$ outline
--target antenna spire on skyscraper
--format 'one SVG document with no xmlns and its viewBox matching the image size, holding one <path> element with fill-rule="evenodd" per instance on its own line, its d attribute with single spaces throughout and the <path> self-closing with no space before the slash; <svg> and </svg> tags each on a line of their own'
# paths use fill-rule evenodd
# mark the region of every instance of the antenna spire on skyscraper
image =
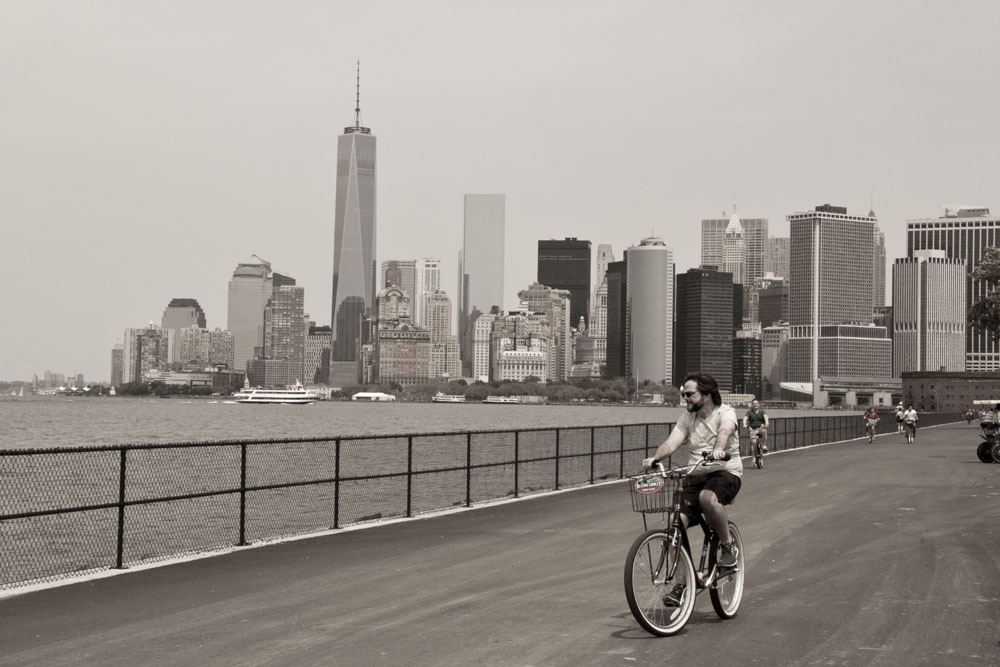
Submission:
<svg viewBox="0 0 1000 667">
<path fill-rule="evenodd" d="M 360 60 L 357 61 L 356 84 L 356 110 L 355 127 L 360 129 Z"/>
</svg>

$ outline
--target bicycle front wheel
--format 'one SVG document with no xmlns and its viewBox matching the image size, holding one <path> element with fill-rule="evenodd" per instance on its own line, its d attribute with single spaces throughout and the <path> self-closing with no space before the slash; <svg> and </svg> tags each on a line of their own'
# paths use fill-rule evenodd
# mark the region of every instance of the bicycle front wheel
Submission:
<svg viewBox="0 0 1000 667">
<path fill-rule="evenodd" d="M 626 560 L 624 576 L 625 590 L 629 608 L 639 624 L 650 633 L 659 636 L 670 636 L 681 630 L 689 619 L 693 610 L 697 589 L 694 568 L 689 554 L 682 546 L 672 547 L 669 534 L 661 530 L 651 530 L 637 538 L 631 547 Z"/>
<path fill-rule="evenodd" d="M 734 568 L 722 569 L 718 577 L 710 589 L 710 596 L 714 610 L 720 618 L 729 619 L 736 616 L 741 602 L 744 584 L 745 567 L 744 548 L 740 532 L 734 523 L 730 522 L 729 529 L 732 539 L 738 550 L 737 563 Z"/>
<path fill-rule="evenodd" d="M 987 441 L 983 441 L 977 448 L 977 456 L 981 462 L 988 463 L 994 462 L 991 453 L 991 449 L 994 443 Z"/>
</svg>

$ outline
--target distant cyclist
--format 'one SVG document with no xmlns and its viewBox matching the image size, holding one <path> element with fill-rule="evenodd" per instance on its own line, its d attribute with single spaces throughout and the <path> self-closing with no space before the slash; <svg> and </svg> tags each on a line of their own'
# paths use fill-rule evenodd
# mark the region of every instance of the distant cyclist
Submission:
<svg viewBox="0 0 1000 667">
<path fill-rule="evenodd" d="M 762 452 L 768 452 L 766 444 L 767 432 L 767 428 L 769 424 L 769 419 L 765 411 L 761 408 L 758 400 L 754 399 L 751 404 L 751 408 L 745 413 L 743 420 L 743 427 L 748 431 L 758 430 L 758 434 Z"/>
<path fill-rule="evenodd" d="M 863 417 L 866 425 L 866 431 L 870 431 L 869 439 L 872 443 L 878 423 L 880 418 L 873 406 L 869 406 Z"/>
</svg>

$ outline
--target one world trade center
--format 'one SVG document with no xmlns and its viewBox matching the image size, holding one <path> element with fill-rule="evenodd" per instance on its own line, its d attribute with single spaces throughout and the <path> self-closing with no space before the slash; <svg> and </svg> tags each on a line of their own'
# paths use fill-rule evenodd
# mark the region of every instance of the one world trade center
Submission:
<svg viewBox="0 0 1000 667">
<path fill-rule="evenodd" d="M 331 326 L 332 334 L 329 383 L 335 386 L 353 384 L 359 381 L 360 337 L 364 315 L 373 311 L 376 289 L 376 138 L 368 127 L 361 127 L 359 85 L 358 77 L 355 116 L 355 125 L 344 128 L 344 134 L 338 138 L 337 157 L 334 253 Z"/>
</svg>

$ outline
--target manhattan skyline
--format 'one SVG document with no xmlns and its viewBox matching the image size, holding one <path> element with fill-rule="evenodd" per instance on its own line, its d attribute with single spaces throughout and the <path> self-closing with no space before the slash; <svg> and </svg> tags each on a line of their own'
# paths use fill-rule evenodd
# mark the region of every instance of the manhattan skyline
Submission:
<svg viewBox="0 0 1000 667">
<path fill-rule="evenodd" d="M 534 281 L 537 241 L 573 237 L 611 245 L 616 255 L 650 235 L 662 238 L 676 256 L 678 274 L 698 264 L 701 220 L 728 214 L 768 219 L 771 236 L 788 236 L 787 216 L 828 202 L 863 216 L 873 206 L 886 239 L 886 265 L 906 254 L 906 220 L 938 217 L 946 204 L 1000 208 L 1000 187 L 991 158 L 1000 134 L 990 115 L 999 94 L 989 82 L 1000 7 L 990 4 L 734 3 L 678 7 L 636 1 L 619 7 L 556 2 L 536 7 L 390 3 L 368 6 L 241 4 L 240 8 L 209 0 L 195 9 L 97 0 L 84 6 L 68 2 L 19 3 L 0 22 L 0 101 L 7 121 L 0 125 L 0 211 L 9 314 L 0 341 L 0 380 L 27 380 L 46 371 L 109 380 L 111 348 L 127 329 L 157 322 L 171 298 L 193 298 L 203 307 L 209 328 L 226 328 L 227 288 L 233 265 L 256 253 L 295 277 L 305 291 L 305 311 L 320 325 L 329 325 L 338 134 L 354 123 L 356 62 L 361 61 L 362 124 L 379 134 L 377 260 L 440 256 L 443 288 L 457 305 L 456 258 L 461 245 L 464 194 L 489 192 L 506 194 L 505 304 Z"/>
</svg>

